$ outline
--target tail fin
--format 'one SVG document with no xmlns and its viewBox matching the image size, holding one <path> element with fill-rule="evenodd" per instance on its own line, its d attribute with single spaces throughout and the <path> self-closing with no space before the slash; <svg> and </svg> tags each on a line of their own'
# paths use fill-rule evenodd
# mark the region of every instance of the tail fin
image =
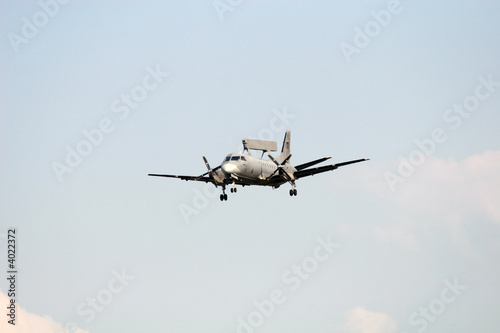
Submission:
<svg viewBox="0 0 500 333">
<path fill-rule="evenodd" d="M 279 163 L 282 163 L 291 153 L 290 145 L 291 137 L 291 132 L 290 130 L 286 130 L 283 142 L 281 153 L 276 159 Z"/>
</svg>

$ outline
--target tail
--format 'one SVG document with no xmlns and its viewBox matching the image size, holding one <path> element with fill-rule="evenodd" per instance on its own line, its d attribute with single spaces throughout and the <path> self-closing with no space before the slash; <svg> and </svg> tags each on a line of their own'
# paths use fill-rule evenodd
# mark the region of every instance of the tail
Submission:
<svg viewBox="0 0 500 333">
<path fill-rule="evenodd" d="M 276 159 L 280 164 L 286 159 L 288 158 L 288 157 L 291 153 L 290 145 L 291 137 L 291 132 L 290 130 L 286 130 L 283 142 L 281 153 Z M 288 160 L 287 163 L 289 163 Z"/>
</svg>

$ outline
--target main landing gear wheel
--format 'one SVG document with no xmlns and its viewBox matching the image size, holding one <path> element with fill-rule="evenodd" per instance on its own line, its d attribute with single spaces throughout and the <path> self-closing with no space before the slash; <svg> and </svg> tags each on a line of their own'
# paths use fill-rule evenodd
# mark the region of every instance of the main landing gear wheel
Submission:
<svg viewBox="0 0 500 333">
<path fill-rule="evenodd" d="M 291 197 L 292 196 L 297 196 L 297 190 L 295 189 L 290 189 L 289 193 Z"/>
<path fill-rule="evenodd" d="M 222 187 L 222 192 L 224 193 L 220 194 L 220 200 L 223 201 L 227 201 L 228 196 L 227 195 L 225 192 L 226 187 L 224 184 Z"/>
<path fill-rule="evenodd" d="M 231 193 L 236 193 L 237 192 L 237 188 L 232 188 L 230 189 Z"/>
</svg>

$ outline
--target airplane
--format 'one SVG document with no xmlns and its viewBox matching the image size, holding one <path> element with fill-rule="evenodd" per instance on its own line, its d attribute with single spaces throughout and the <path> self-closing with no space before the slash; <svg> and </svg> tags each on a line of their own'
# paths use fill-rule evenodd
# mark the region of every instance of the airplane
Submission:
<svg viewBox="0 0 500 333">
<path fill-rule="evenodd" d="M 330 157 L 325 157 L 295 166 L 291 165 L 290 160 L 292 156 L 290 149 L 291 131 L 287 130 L 285 134 L 280 155 L 276 157 L 271 156 L 268 151 L 277 151 L 277 146 L 275 141 L 271 141 L 251 139 L 242 139 L 244 150 L 239 153 L 232 153 L 226 156 L 222 163 L 215 168 L 211 168 L 205 156 L 202 156 L 208 171 L 198 176 L 189 176 L 165 174 L 147 174 L 150 176 L 176 178 L 187 181 L 199 181 L 213 184 L 217 187 L 222 186 L 221 201 L 227 201 L 228 196 L 225 192 L 227 185 L 231 185 L 230 193 L 237 193 L 236 185 L 247 186 L 255 185 L 262 186 L 270 186 L 274 188 L 278 188 L 285 183 L 289 183 L 292 187 L 289 192 L 290 196 L 297 196 L 296 180 L 305 177 L 328 171 L 334 170 L 339 167 L 370 160 L 367 158 L 360 159 L 323 166 L 311 168 L 313 166 L 332 158 Z M 249 150 L 259 150 L 263 152 L 260 158 L 252 155 Z M 265 152 L 270 159 L 263 159 Z"/>
</svg>

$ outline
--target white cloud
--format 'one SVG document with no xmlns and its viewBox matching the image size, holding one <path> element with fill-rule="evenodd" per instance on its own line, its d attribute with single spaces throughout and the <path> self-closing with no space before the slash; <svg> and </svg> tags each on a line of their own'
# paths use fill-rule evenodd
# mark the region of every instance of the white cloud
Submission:
<svg viewBox="0 0 500 333">
<path fill-rule="evenodd" d="M 397 188 L 391 198 L 408 210 L 418 211 L 422 214 L 428 214 L 437 215 L 444 219 L 450 218 L 455 219 L 457 215 L 462 216 L 469 214 L 478 214 L 500 223 L 500 151 L 489 151 L 482 154 L 470 156 L 459 162 L 449 159 L 428 158 L 425 163 L 411 176 Z"/>
<path fill-rule="evenodd" d="M 7 322 L 8 317 L 2 312 L 2 319 L 0 322 L 0 332 L 7 333 L 34 333 L 32 332 L 41 333 L 65 333 L 67 332 L 62 324 L 55 321 L 48 315 L 39 315 L 28 312 L 17 304 L 16 305 L 16 316 L 15 325 L 12 325 Z M 0 290 L 0 304 L 4 305 L 8 305 L 10 301 L 9 297 Z M 88 333 L 88 331 L 77 328 L 71 330 L 71 333 Z M 5 307 L 2 308 L 6 311 Z"/>
<path fill-rule="evenodd" d="M 397 326 L 394 320 L 384 313 L 378 312 L 371 312 L 362 307 L 357 307 L 347 312 L 347 320 L 340 330 L 344 333 L 390 333 L 397 332 Z"/>
<path fill-rule="evenodd" d="M 418 250 L 428 238 L 440 235 L 453 245 L 458 253 L 469 258 L 479 259 L 470 236 L 471 230 L 477 230 L 477 226 L 492 223 L 500 223 L 500 151 L 488 151 L 481 154 L 470 156 L 461 161 L 430 157 L 410 176 L 402 183 L 397 183 L 395 191 L 391 191 L 384 177 L 385 172 L 397 170 L 397 164 L 390 166 L 373 163 L 370 168 L 364 168 L 346 177 L 331 177 L 335 187 L 347 191 L 353 191 L 353 184 L 357 184 L 356 193 L 363 192 L 374 198 L 379 198 L 387 208 L 385 212 L 388 221 L 384 224 L 359 226 L 354 230 L 346 230 L 353 232 L 360 230 L 368 232 L 381 242 L 390 242 L 411 250 Z"/>
</svg>

